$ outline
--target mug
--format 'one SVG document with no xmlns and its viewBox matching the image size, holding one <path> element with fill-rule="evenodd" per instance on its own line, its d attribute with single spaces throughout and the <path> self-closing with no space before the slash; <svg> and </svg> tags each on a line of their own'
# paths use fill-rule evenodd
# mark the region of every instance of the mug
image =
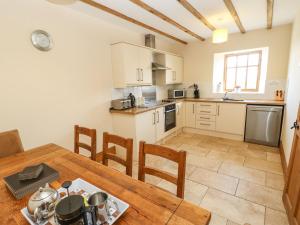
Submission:
<svg viewBox="0 0 300 225">
<path fill-rule="evenodd" d="M 93 194 L 88 198 L 88 204 L 93 207 L 95 207 L 97 219 L 98 220 L 102 221 L 100 222 L 111 221 L 112 219 L 113 214 L 111 213 L 110 209 L 114 208 L 114 210 L 119 211 L 118 205 L 117 204 L 113 199 L 109 198 L 108 194 L 104 192 L 97 192 Z"/>
</svg>

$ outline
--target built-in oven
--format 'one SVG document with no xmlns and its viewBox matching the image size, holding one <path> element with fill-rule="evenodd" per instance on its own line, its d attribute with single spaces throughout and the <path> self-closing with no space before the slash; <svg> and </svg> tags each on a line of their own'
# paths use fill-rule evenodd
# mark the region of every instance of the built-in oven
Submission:
<svg viewBox="0 0 300 225">
<path fill-rule="evenodd" d="M 174 104 L 176 103 L 165 106 L 165 131 L 168 131 L 176 127 L 176 104 Z"/>
</svg>

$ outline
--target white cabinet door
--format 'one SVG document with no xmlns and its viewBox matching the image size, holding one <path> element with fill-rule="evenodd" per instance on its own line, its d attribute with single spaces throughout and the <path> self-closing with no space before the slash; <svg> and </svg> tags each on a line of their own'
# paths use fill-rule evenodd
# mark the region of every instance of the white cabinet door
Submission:
<svg viewBox="0 0 300 225">
<path fill-rule="evenodd" d="M 178 102 L 180 103 L 176 103 L 176 125 L 177 129 L 179 129 L 183 127 L 185 123 L 185 113 L 184 102 Z"/>
<path fill-rule="evenodd" d="M 216 131 L 233 134 L 242 135 L 244 134 L 245 121 L 246 111 L 246 104 L 225 103 L 218 103 L 217 105 L 216 126 Z"/>
<path fill-rule="evenodd" d="M 165 129 L 165 122 L 164 107 L 160 107 L 162 108 L 159 108 L 155 110 L 156 116 L 156 141 L 158 141 L 162 139 L 163 137 L 164 139 Z"/>
<path fill-rule="evenodd" d="M 196 108 L 196 103 L 192 102 L 186 102 L 185 105 L 186 110 L 185 117 L 185 122 L 187 127 L 195 128 L 196 126 L 196 116 L 195 112 Z"/>
<path fill-rule="evenodd" d="M 112 65 L 113 79 L 113 83 L 115 88 L 123 88 L 127 86 L 134 86 L 139 85 L 140 81 L 139 60 L 139 48 L 136 46 L 131 45 L 123 43 L 119 43 L 112 46 Z"/>
<path fill-rule="evenodd" d="M 152 51 L 148 49 L 140 48 L 139 49 L 139 59 L 140 77 L 140 84 L 143 85 L 152 85 L 152 62 L 153 60 Z"/>
<path fill-rule="evenodd" d="M 154 110 L 142 113 L 136 115 L 136 132 L 137 142 L 144 141 L 148 143 L 154 144 L 156 141 L 156 111 Z"/>
<path fill-rule="evenodd" d="M 174 59 L 175 63 L 174 61 L 174 69 L 175 75 L 174 73 L 175 79 L 174 77 L 175 83 L 182 83 L 183 81 L 183 58 L 181 57 L 177 57 L 177 55 Z"/>
</svg>

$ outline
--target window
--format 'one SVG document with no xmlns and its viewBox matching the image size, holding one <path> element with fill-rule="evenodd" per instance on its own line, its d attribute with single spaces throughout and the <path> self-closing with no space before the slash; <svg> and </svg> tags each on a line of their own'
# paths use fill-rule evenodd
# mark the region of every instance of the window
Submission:
<svg viewBox="0 0 300 225">
<path fill-rule="evenodd" d="M 259 85 L 261 65 L 261 59 L 262 51 L 251 51 L 247 52 L 233 54 L 226 54 L 224 64 L 224 91 L 232 91 L 236 88 L 240 88 L 244 92 L 257 92 L 259 89 Z"/>
<path fill-rule="evenodd" d="M 213 93 L 223 93 L 228 91 L 234 93 L 263 94 L 265 91 L 266 78 L 267 74 L 267 69 L 269 49 L 268 47 L 263 47 L 259 48 L 251 49 L 246 49 L 228 52 L 215 53 L 214 56 L 213 74 L 213 78 L 212 87 Z"/>
</svg>

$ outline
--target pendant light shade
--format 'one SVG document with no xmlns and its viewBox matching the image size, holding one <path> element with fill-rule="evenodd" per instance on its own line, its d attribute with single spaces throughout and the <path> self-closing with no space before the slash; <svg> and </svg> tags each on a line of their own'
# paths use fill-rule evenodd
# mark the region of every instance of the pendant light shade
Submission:
<svg viewBox="0 0 300 225">
<path fill-rule="evenodd" d="M 212 40 L 213 43 L 223 43 L 227 41 L 228 39 L 228 30 L 226 29 L 217 29 L 213 31 L 213 35 Z"/>
<path fill-rule="evenodd" d="M 47 1 L 55 4 L 64 5 L 72 4 L 76 2 L 77 1 L 79 0 L 47 0 Z"/>
</svg>

